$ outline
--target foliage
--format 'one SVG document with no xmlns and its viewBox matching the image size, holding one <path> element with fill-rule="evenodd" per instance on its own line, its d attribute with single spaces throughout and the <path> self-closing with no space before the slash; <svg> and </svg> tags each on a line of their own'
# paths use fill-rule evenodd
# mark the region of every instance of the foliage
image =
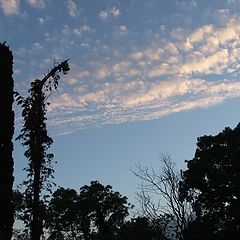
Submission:
<svg viewBox="0 0 240 240">
<path fill-rule="evenodd" d="M 183 172 L 183 180 L 180 186 L 181 194 L 182 199 L 188 200 L 192 205 L 196 213 L 196 219 L 194 223 L 190 225 L 194 229 L 188 230 L 194 232 L 201 237 L 201 234 L 209 231 L 212 235 L 210 239 L 223 239 L 239 239 L 234 236 L 239 236 L 240 230 L 240 161 L 239 157 L 240 153 L 240 124 L 234 129 L 226 128 L 216 136 L 203 136 L 198 138 L 197 147 L 194 158 L 191 160 L 187 161 L 187 170 Z M 198 227 L 206 230 L 201 232 L 195 231 Z"/>
<path fill-rule="evenodd" d="M 13 145 L 12 140 L 14 132 L 14 113 L 12 107 L 14 99 L 13 98 L 13 86 L 14 84 L 12 75 L 13 73 L 13 58 L 12 53 L 9 48 L 4 43 L 0 45 L 0 117 L 1 115 L 0 122 L 0 239 L 10 240 L 12 235 L 12 229 L 14 221 L 13 190 L 12 190 L 14 178 L 13 175 L 13 166 L 14 164 L 12 155 L 13 149 Z"/>
<path fill-rule="evenodd" d="M 74 239 L 80 235 L 81 235 L 81 231 L 80 227 L 82 218 L 79 207 L 79 197 L 76 191 L 72 189 L 65 189 L 61 187 L 54 192 L 48 206 L 47 226 L 50 230 L 50 239 L 55 239 L 70 238 Z"/>
<path fill-rule="evenodd" d="M 41 194 L 42 190 L 51 191 L 51 182 L 49 179 L 53 178 L 54 171 L 52 167 L 53 154 L 47 153 L 50 146 L 53 142 L 52 138 L 48 136 L 46 125 L 46 111 L 47 99 L 46 95 L 51 93 L 53 87 L 57 88 L 59 77 L 60 79 L 59 73 L 62 72 L 65 74 L 69 71 L 68 59 L 56 66 L 41 80 L 37 79 L 31 83 L 29 91 L 30 96 L 24 99 L 19 93 L 15 92 L 16 101 L 22 106 L 22 115 L 24 122 L 21 132 L 17 139 L 23 141 L 22 145 L 26 147 L 25 156 L 29 160 L 28 167 L 24 169 L 27 171 L 27 179 L 24 183 L 26 187 L 25 195 L 26 209 L 24 213 L 24 219 L 25 223 L 31 230 L 32 239 L 36 240 L 40 239 L 43 227 L 43 221 L 45 217 L 45 208 L 44 203 L 46 199 L 46 194 L 41 200 Z"/>
<path fill-rule="evenodd" d="M 138 217 L 133 219 L 132 219 L 124 224 L 121 229 L 120 233 L 117 239 L 120 240 L 164 240 L 166 239 L 162 228 L 162 222 L 160 219 L 150 220 L 149 218 L 145 217 Z"/>
<path fill-rule="evenodd" d="M 127 203 L 127 198 L 123 196 L 118 192 L 113 191 L 111 185 L 104 186 L 97 181 L 92 181 L 90 185 L 86 185 L 81 188 L 79 195 L 75 190 L 60 188 L 54 193 L 48 208 L 48 218 L 47 225 L 50 231 L 50 239 L 66 239 L 70 238 L 75 239 L 96 239 L 114 239 L 123 224 L 125 219 L 128 214 L 128 209 L 132 206 Z M 55 234 L 59 234 L 58 238 Z"/>
</svg>

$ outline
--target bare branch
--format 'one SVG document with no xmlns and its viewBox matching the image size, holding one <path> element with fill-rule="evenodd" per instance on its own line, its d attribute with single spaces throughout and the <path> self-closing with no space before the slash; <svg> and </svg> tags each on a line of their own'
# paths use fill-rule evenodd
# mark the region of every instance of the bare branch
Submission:
<svg viewBox="0 0 240 240">
<path fill-rule="evenodd" d="M 144 167 L 140 165 L 141 164 L 136 165 L 136 170 L 132 171 L 133 174 L 143 181 L 140 186 L 140 190 L 137 194 L 137 198 L 140 203 L 142 214 L 150 218 L 151 219 L 161 217 L 165 214 L 175 224 L 176 228 L 176 234 L 178 235 L 178 239 L 182 239 L 182 234 L 183 230 L 187 227 L 188 223 L 192 218 L 192 209 L 190 204 L 185 201 L 180 201 L 179 190 L 179 183 L 181 180 L 181 174 L 176 169 L 176 163 L 174 163 L 169 155 L 161 154 L 159 157 L 161 165 L 160 166 L 160 172 L 156 172 L 156 170 L 152 167 Z"/>
</svg>

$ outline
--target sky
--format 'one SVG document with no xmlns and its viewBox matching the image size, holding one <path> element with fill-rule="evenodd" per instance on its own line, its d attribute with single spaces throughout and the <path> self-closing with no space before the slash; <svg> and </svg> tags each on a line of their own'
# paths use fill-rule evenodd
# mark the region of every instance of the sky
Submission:
<svg viewBox="0 0 240 240">
<path fill-rule="evenodd" d="M 153 166 L 158 172 L 159 166 L 159 154 L 169 154 L 180 170 L 186 167 L 185 160 L 193 158 L 196 147 L 197 136 L 216 134 L 227 126 L 234 127 L 238 124 L 240 117 L 240 83 L 239 79 L 240 61 L 240 0 L 234 0 L 67 0 L 0 0 L 0 40 L 10 46 L 14 56 L 14 73 L 15 89 L 25 96 L 32 80 L 42 78 L 52 67 L 54 63 L 69 59 L 71 71 L 61 77 L 58 90 L 50 96 L 47 126 L 54 143 L 51 149 L 55 156 L 55 181 L 58 186 L 68 187 L 77 189 L 93 180 L 98 180 L 102 183 L 112 185 L 113 189 L 127 196 L 135 204 L 135 193 L 141 181 L 134 176 L 131 172 L 139 162 L 142 166 Z M 21 183 L 26 175 L 22 169 L 28 164 L 23 155 L 24 150 L 17 141 L 15 145 L 14 157 L 15 161 L 15 185 Z M 20 109 L 15 105 L 16 117 L 16 136 L 21 128 Z"/>
</svg>

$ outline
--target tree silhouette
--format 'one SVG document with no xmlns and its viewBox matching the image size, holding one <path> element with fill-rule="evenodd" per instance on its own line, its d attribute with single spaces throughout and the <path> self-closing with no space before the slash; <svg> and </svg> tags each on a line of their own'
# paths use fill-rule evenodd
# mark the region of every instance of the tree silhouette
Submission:
<svg viewBox="0 0 240 240">
<path fill-rule="evenodd" d="M 12 235 L 12 229 L 14 221 L 13 194 L 13 190 L 12 190 L 14 178 L 13 175 L 13 166 L 14 164 L 12 154 L 13 150 L 13 146 L 12 139 L 14 132 L 14 113 L 12 108 L 13 100 L 13 87 L 14 85 L 12 76 L 13 72 L 13 58 L 12 53 L 4 43 L 0 45 L 0 117 L 0 182 L 0 239 L 10 240 Z"/>
<path fill-rule="evenodd" d="M 175 169 L 175 163 L 171 159 L 169 155 L 162 154 L 160 157 L 160 170 L 158 173 L 155 169 L 147 167 L 142 167 L 141 165 L 137 165 L 135 171 L 132 171 L 136 176 L 142 180 L 141 191 L 137 195 L 138 199 L 140 203 L 141 211 L 141 215 L 153 220 L 156 219 L 162 219 L 163 224 L 165 221 L 166 232 L 174 232 L 174 233 L 178 239 L 183 239 L 183 232 L 187 227 L 192 218 L 192 209 L 190 204 L 186 201 L 182 201 L 180 198 L 179 184 L 181 180 L 181 174 Z M 167 228 L 170 226 L 171 230 Z"/>
<path fill-rule="evenodd" d="M 84 217 L 81 211 L 79 203 L 79 196 L 74 189 L 66 189 L 62 187 L 54 192 L 48 206 L 47 211 L 47 221 L 46 225 L 50 231 L 49 234 L 50 235 L 48 239 L 56 240 L 61 239 L 76 239 L 81 236 L 84 231 L 84 227 L 82 227 L 84 221 Z M 88 229 L 89 224 L 87 224 L 87 232 L 84 234 L 87 235 Z"/>
<path fill-rule="evenodd" d="M 51 164 L 53 158 L 53 154 L 47 153 L 47 151 L 53 142 L 52 138 L 48 136 L 46 125 L 46 105 L 47 95 L 51 93 L 53 87 L 57 88 L 59 77 L 60 79 L 59 73 L 62 72 L 66 74 L 69 70 L 68 60 L 66 60 L 51 69 L 51 71 L 41 80 L 38 79 L 32 82 L 29 90 L 30 96 L 26 98 L 24 98 L 17 93 L 15 93 L 17 102 L 22 106 L 22 114 L 24 122 L 20 135 L 16 138 L 23 141 L 22 145 L 26 147 L 25 155 L 29 161 L 28 166 L 26 169 L 28 179 L 24 183 L 26 186 L 25 197 L 27 205 L 27 209 L 25 211 L 25 223 L 28 224 L 31 230 L 31 236 L 32 240 L 39 240 L 42 234 L 43 222 L 45 215 L 44 202 L 45 198 L 41 198 L 41 193 L 44 188 L 49 191 L 51 188 L 51 183 L 48 179 L 53 177 L 54 171 Z"/>
<path fill-rule="evenodd" d="M 182 199 L 186 199 L 191 202 L 196 214 L 196 218 L 195 223 L 191 224 L 192 230 L 198 237 L 207 232 L 211 235 L 209 239 L 239 239 L 240 229 L 240 143 L 240 124 L 235 129 L 226 128 L 216 136 L 203 136 L 198 138 L 197 147 L 194 158 L 191 160 L 187 161 L 187 170 L 183 172 L 183 180 L 180 186 L 181 194 Z M 197 229 L 206 229 L 200 232 Z"/>
<path fill-rule="evenodd" d="M 60 188 L 54 193 L 48 208 L 48 218 L 47 225 L 50 231 L 50 235 L 49 239 L 83 239 L 87 240 L 108 239 L 115 239 L 124 223 L 125 218 L 128 214 L 128 209 L 132 206 L 127 203 L 127 198 L 118 192 L 113 191 L 111 185 L 104 186 L 97 181 L 92 181 L 90 185 L 82 186 L 78 195 L 75 190 Z"/>
<path fill-rule="evenodd" d="M 117 240 L 166 240 L 163 229 L 162 228 L 162 224 L 161 220 L 159 221 L 156 219 L 152 221 L 152 220 L 146 217 L 138 217 L 132 219 L 124 224 L 121 229 L 118 238 L 117 236 Z"/>
</svg>

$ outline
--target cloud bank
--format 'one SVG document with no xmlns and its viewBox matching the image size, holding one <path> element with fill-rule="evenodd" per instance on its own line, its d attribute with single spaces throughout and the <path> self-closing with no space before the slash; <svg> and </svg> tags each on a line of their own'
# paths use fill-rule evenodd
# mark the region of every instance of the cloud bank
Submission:
<svg viewBox="0 0 240 240">
<path fill-rule="evenodd" d="M 240 96 L 240 82 L 236 75 L 240 67 L 239 61 L 240 51 L 240 24 L 236 18 L 230 18 L 225 26 L 217 27 L 211 24 L 202 26 L 189 32 L 180 36 L 159 42 L 159 37 L 143 48 L 136 48 L 119 61 L 111 60 L 103 62 L 92 62 L 81 70 L 77 65 L 73 67 L 69 77 L 64 80 L 66 86 L 71 86 L 71 91 L 62 92 L 59 96 L 53 99 L 49 109 L 50 113 L 51 124 L 57 129 L 61 129 L 63 133 L 68 133 L 82 128 L 97 127 L 107 124 L 117 124 L 132 121 L 141 121 L 157 119 L 173 113 L 200 108 L 206 108 L 221 103 L 226 100 Z"/>
</svg>

